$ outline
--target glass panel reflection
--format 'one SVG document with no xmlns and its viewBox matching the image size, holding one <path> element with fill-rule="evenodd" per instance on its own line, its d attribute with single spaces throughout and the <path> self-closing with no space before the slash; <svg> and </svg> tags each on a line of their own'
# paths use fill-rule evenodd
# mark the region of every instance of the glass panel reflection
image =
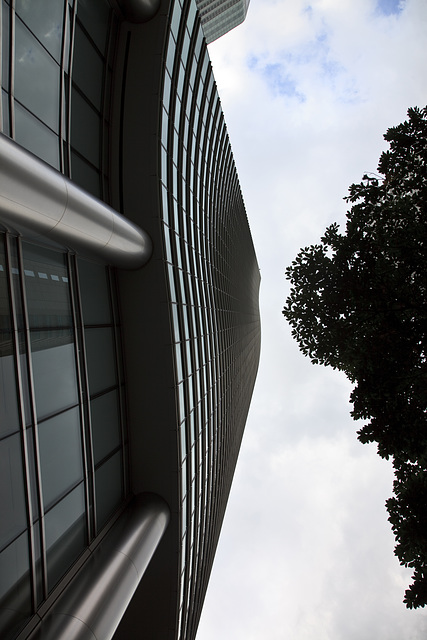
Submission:
<svg viewBox="0 0 427 640">
<path fill-rule="evenodd" d="M 107 2 L 93 2 L 89 0 L 80 0 L 77 7 L 78 13 L 78 17 L 92 38 L 99 49 L 103 53 L 106 46 L 106 39 L 108 30 L 109 14 L 109 8 Z"/>
<path fill-rule="evenodd" d="M 113 335 L 113 329 L 108 328 L 89 328 L 85 330 L 85 337 L 89 384 L 91 395 L 99 392 L 116 385 L 116 365 Z"/>
<path fill-rule="evenodd" d="M 0 530 L 0 549 L 10 542 L 26 528 L 27 522 L 23 470 L 23 464 L 21 452 L 21 447 L 20 434 L 18 433 L 0 441 L 0 499 L 1 507 Z"/>
<path fill-rule="evenodd" d="M 38 418 L 42 418 L 55 413 L 63 409 L 77 404 L 78 398 L 75 358 L 75 352 L 72 331 L 45 331 L 32 334 L 32 358 L 34 381 L 35 396 Z"/>
<path fill-rule="evenodd" d="M 116 390 L 100 396 L 91 401 L 91 417 L 92 431 L 95 465 L 108 455 L 121 444 L 121 438 L 119 416 L 118 395 Z"/>
<path fill-rule="evenodd" d="M 55 168 L 59 170 L 59 142 L 57 136 L 47 127 L 24 108 L 15 102 L 15 138 L 16 142 Z"/>
<path fill-rule="evenodd" d="M 110 324 L 112 319 L 109 289 L 108 274 L 105 266 L 83 260 L 78 260 L 80 291 L 84 321 L 85 325 L 102 324 Z"/>
<path fill-rule="evenodd" d="M 118 452 L 108 460 L 96 471 L 95 476 L 96 508 L 98 528 L 104 525 L 121 503 L 123 497 L 122 474 L 122 465 L 121 452 Z"/>
<path fill-rule="evenodd" d="M 64 254 L 27 244 L 23 246 L 24 262 L 24 267 L 29 323 L 31 328 L 59 328 L 72 326 L 72 317 L 70 297 L 68 271 Z"/>
<path fill-rule="evenodd" d="M 77 407 L 41 423 L 38 428 L 43 497 L 44 504 L 46 509 L 56 500 L 83 479 L 82 446 L 80 428 L 80 417 L 79 410 Z"/>
<path fill-rule="evenodd" d="M 19 427 L 19 421 L 17 401 L 15 367 L 11 327 L 9 293 L 6 272 L 6 263 L 4 251 L 3 236 L 0 236 L 0 437 L 16 431 Z"/>
<path fill-rule="evenodd" d="M 74 182 L 87 191 L 96 197 L 100 199 L 102 198 L 100 176 L 99 172 L 91 165 L 75 153 L 71 151 L 71 176 Z"/>
<path fill-rule="evenodd" d="M 24 26 L 18 18 L 15 23 L 15 97 L 41 120 L 47 124 L 53 131 L 58 132 L 59 118 L 59 88 L 60 70 L 58 65 Z"/>
<path fill-rule="evenodd" d="M 84 488 L 82 483 L 46 514 L 44 519 L 45 525 L 47 556 L 48 584 L 50 590 L 58 581 L 82 552 L 86 544 L 86 536 Z"/>
<path fill-rule="evenodd" d="M 59 63 L 60 60 L 62 41 L 63 9 L 64 4 L 55 0 L 31 0 L 31 3 L 26 0 L 16 0 L 15 11 Z"/>
<path fill-rule="evenodd" d="M 82 96 L 76 89 L 73 89 L 72 98 L 71 144 L 80 153 L 95 166 L 99 168 L 100 158 L 100 118 L 98 114 Z"/>
<path fill-rule="evenodd" d="M 0 553 L 0 609 L 1 613 L 0 626 L 2 640 L 7 640 L 15 638 L 20 629 L 31 614 L 31 583 L 29 579 L 29 568 L 28 537 L 26 531 Z"/>
<path fill-rule="evenodd" d="M 98 110 L 101 108 L 101 103 L 103 79 L 103 70 L 104 66 L 103 61 L 96 49 L 92 45 L 77 22 L 76 26 L 73 74 L 73 79 L 82 91 L 90 100 Z"/>
<path fill-rule="evenodd" d="M 32 363 L 36 404 L 38 417 L 42 418 L 76 404 L 78 399 L 74 338 L 72 327 L 72 317 L 69 278 L 64 254 L 31 245 L 24 245 L 23 250 L 25 279 L 29 325 L 31 330 Z"/>
</svg>

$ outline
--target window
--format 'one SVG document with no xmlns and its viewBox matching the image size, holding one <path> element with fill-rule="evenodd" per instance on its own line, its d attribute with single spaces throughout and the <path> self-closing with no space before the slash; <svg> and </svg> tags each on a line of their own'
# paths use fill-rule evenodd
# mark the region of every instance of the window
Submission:
<svg viewBox="0 0 427 640">
<path fill-rule="evenodd" d="M 125 500 L 125 476 L 122 373 L 117 342 L 119 329 L 116 320 L 113 275 L 102 265 L 76 259 L 63 253 L 0 235 L 0 485 L 2 489 L 2 516 L 0 524 L 0 607 L 11 612 L 0 623 L 0 636 L 7 638 L 11 628 L 19 629 L 33 612 L 32 601 L 39 605 Z"/>
</svg>

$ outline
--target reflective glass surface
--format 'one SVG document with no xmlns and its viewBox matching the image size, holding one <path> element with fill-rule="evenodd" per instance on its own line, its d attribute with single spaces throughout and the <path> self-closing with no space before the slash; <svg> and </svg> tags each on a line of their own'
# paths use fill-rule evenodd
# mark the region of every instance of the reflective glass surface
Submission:
<svg viewBox="0 0 427 640">
<path fill-rule="evenodd" d="M 178 436 L 181 455 L 181 490 L 187 492 L 181 511 L 181 533 L 190 532 L 182 538 L 180 600 L 182 606 L 178 618 L 180 640 L 194 637 L 199 611 L 194 601 L 201 581 L 205 582 L 208 571 L 206 563 L 214 547 L 222 517 L 217 508 L 229 491 L 230 466 L 229 453 L 242 435 L 246 411 L 240 411 L 241 399 L 253 383 L 256 372 L 259 343 L 259 322 L 257 299 L 259 277 L 242 198 L 195 2 L 189 2 L 187 24 L 183 12 L 179 28 L 175 19 L 180 5 L 175 1 L 172 8 L 174 37 L 170 36 L 166 50 L 167 64 L 175 91 L 169 92 L 169 76 L 164 88 L 163 104 L 169 115 L 169 124 L 162 120 L 162 141 L 167 154 L 162 149 L 161 180 L 169 195 L 163 199 L 164 234 L 167 252 L 170 298 L 172 305 L 171 339 L 175 344 L 176 397 L 180 424 Z M 258 342 L 252 347 L 243 334 L 248 323 L 254 324 Z M 246 348 L 250 354 L 250 366 L 245 368 Z M 209 488 L 204 479 L 217 477 Z M 192 485 L 188 492 L 186 474 Z M 184 74 L 182 60 L 186 60 Z"/>
<path fill-rule="evenodd" d="M 2 614 L 0 625 L 2 640 L 12 640 L 29 617 L 31 613 L 31 583 L 29 577 L 28 535 L 26 531 L 0 553 L 0 606 Z"/>
<path fill-rule="evenodd" d="M 19 427 L 19 419 L 17 399 L 15 366 L 14 351 L 12 339 L 9 293 L 8 287 L 7 268 L 4 249 L 3 236 L 0 236 L 0 437 L 16 431 Z"/>
<path fill-rule="evenodd" d="M 41 603 L 123 501 L 124 491 L 123 393 L 115 355 L 120 351 L 119 327 L 115 323 L 109 271 L 102 265 L 80 263 L 79 287 L 75 257 L 10 238 L 6 248 L 0 235 L 0 608 L 0 638 L 12 637 L 31 612 L 31 593 L 37 605 Z M 118 19 L 107 0 L 18 0 L 10 2 L 1 1 L 2 130 L 35 155 L 72 178 L 95 195 L 108 200 L 109 101 L 102 98 L 110 92 Z M 34 555 L 30 563 L 29 548 Z"/>
<path fill-rule="evenodd" d="M 65 572 L 83 551 L 87 543 L 85 511 L 84 486 L 81 484 L 46 513 L 44 518 L 45 526 L 47 557 L 47 569 L 49 588 L 52 588 Z"/>
<path fill-rule="evenodd" d="M 112 328 L 99 328 L 86 328 L 85 333 L 85 339 L 90 391 L 91 395 L 100 392 L 117 384 L 115 354 Z"/>
<path fill-rule="evenodd" d="M 80 290 L 83 312 L 83 317 L 85 325 L 101 324 L 108 324 L 112 322 L 111 311 L 111 306 L 107 273 L 104 265 L 93 263 L 83 260 L 79 260 L 78 263 L 80 286 Z"/>
<path fill-rule="evenodd" d="M 73 147 L 96 167 L 99 167 L 100 159 L 100 119 L 99 115 L 96 111 L 75 88 L 73 90 L 71 99 L 73 116 L 71 126 L 71 142 Z"/>
<path fill-rule="evenodd" d="M 98 526 L 102 526 L 119 506 L 123 498 L 122 473 L 122 459 L 119 451 L 97 469 L 95 475 L 96 503 L 96 509 Z"/>
<path fill-rule="evenodd" d="M 117 391 L 112 391 L 96 398 L 91 401 L 91 417 L 92 431 L 95 465 L 108 455 L 121 444 L 118 396 Z"/>
<path fill-rule="evenodd" d="M 44 331 L 33 334 L 32 345 L 32 360 L 35 394 L 38 418 L 42 418 L 59 411 L 66 407 L 75 405 L 78 401 L 78 396 L 75 357 L 75 348 L 71 331 Z"/>
<path fill-rule="evenodd" d="M 27 619 L 33 590 L 36 603 L 40 604 L 124 500 L 122 396 L 116 364 L 116 339 L 119 329 L 113 323 L 110 271 L 102 265 L 79 260 L 79 287 L 76 281 L 77 271 L 75 258 L 54 250 L 9 238 L 7 245 L 0 234 L 0 393 L 3 397 L 0 407 L 0 504 L 0 608 L 10 608 L 10 616 L 0 616 L 0 636 L 7 639 L 9 631 Z M 17 354 L 11 338 L 13 325 L 17 327 Z M 83 391 L 86 387 L 92 395 L 85 405 Z M 86 430 L 86 445 L 93 448 L 85 451 L 82 438 Z M 29 562 L 29 548 L 34 552 L 33 563 Z M 18 397 L 22 398 L 22 414 L 18 409 Z M 88 322 L 85 331 L 78 328 Z M 47 590 L 43 589 L 44 577 L 47 583 Z M 46 536 L 39 535 L 42 526 Z M 15 304 L 11 305 L 12 292 Z"/>
<path fill-rule="evenodd" d="M 2 516 L 0 519 L 0 549 L 5 547 L 9 543 L 26 528 L 27 522 L 23 468 L 21 449 L 21 438 L 19 433 L 0 440 L 0 503 L 2 507 Z"/>
<path fill-rule="evenodd" d="M 101 106 L 103 79 L 103 70 L 104 64 L 102 58 L 78 23 L 77 23 L 75 33 L 75 47 L 73 73 L 73 79 L 81 90 L 89 99 L 96 108 L 100 111 Z"/>
<path fill-rule="evenodd" d="M 64 4 L 55 0 L 23 0 L 16 0 L 15 7 L 17 15 L 26 23 L 33 33 L 55 59 L 59 64 L 61 55 L 62 41 L 63 19 L 63 10 Z"/>
<path fill-rule="evenodd" d="M 18 143 L 55 168 L 59 170 L 59 151 L 57 137 L 53 132 L 38 119 L 27 110 L 17 103 L 15 103 L 15 138 Z"/>
<path fill-rule="evenodd" d="M 50 505 L 83 479 L 83 464 L 79 409 L 76 407 L 40 423 L 38 429 L 43 498 L 45 509 L 48 509 Z"/>
<path fill-rule="evenodd" d="M 77 8 L 77 15 L 79 20 L 84 26 L 89 35 L 102 54 L 105 53 L 105 49 L 107 44 L 108 29 L 110 12 L 108 3 L 100 1 L 96 2 L 92 0 L 79 0 Z"/>
<path fill-rule="evenodd" d="M 15 61 L 15 96 L 24 106 L 57 133 L 59 124 L 59 91 L 60 69 L 57 63 L 24 26 L 20 20 L 16 20 L 15 27 L 16 50 Z"/>
</svg>

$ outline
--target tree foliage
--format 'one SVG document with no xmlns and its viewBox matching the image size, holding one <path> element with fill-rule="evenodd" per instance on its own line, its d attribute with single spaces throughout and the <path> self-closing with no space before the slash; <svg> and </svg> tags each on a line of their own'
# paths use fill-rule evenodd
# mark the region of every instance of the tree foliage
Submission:
<svg viewBox="0 0 427 640">
<path fill-rule="evenodd" d="M 427 107 L 408 109 L 408 121 L 388 130 L 384 137 L 391 147 L 380 156 L 377 177 L 365 175 L 360 183 L 351 185 L 346 201 L 351 204 L 343 234 L 336 223 L 328 227 L 320 243 L 302 249 L 286 273 L 292 288 L 283 311 L 302 352 L 314 362 L 342 370 L 355 385 L 351 395 L 353 406 L 352 417 L 367 421 L 357 434 L 361 443 L 377 442 L 379 456 L 392 459 L 395 468 L 394 497 L 387 501 L 389 517 L 397 542 L 395 552 L 401 563 L 414 568 L 413 584 L 404 596 L 408 608 L 423 606 L 427 603 L 427 292 Z"/>
</svg>

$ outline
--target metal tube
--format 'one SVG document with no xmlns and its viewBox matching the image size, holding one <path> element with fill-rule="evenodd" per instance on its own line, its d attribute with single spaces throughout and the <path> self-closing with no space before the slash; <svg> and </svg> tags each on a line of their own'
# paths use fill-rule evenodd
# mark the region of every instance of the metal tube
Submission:
<svg viewBox="0 0 427 640">
<path fill-rule="evenodd" d="M 89 194 L 58 172 L 2 134 L 0 134 L 0 219 L 18 233 L 30 232 L 42 238 L 46 237 L 66 247 L 89 257 L 97 257 L 109 264 L 123 268 L 138 268 L 144 265 L 151 256 L 152 244 L 148 234 L 102 202 Z"/>
<path fill-rule="evenodd" d="M 143 494 L 137 496 L 109 532 L 64 592 L 54 604 L 32 636 L 32 640 L 111 640 L 166 529 L 169 519 L 169 508 L 164 500 L 155 494 Z"/>
</svg>

